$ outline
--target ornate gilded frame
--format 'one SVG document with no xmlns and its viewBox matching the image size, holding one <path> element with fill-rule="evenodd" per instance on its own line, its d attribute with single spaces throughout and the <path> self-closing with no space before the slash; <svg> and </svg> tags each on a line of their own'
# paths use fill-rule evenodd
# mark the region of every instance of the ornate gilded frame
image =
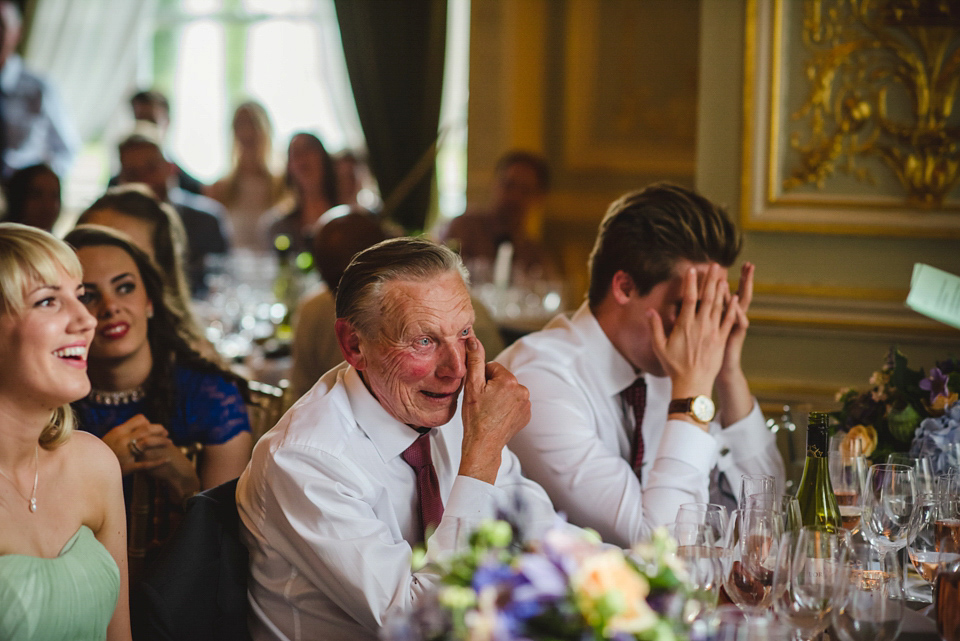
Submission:
<svg viewBox="0 0 960 641">
<path fill-rule="evenodd" d="M 903 14 L 913 5 L 892 0 L 748 0 L 746 18 L 741 222 L 745 229 L 823 233 L 960 238 L 960 121 L 953 111 L 960 75 L 960 17 Z M 928 66 L 905 45 L 912 44 L 941 55 Z M 861 27 L 867 35 L 843 41 Z M 857 22 L 868 10 L 882 13 Z M 857 65 L 857 56 L 877 66 Z M 798 85 L 807 91 L 799 100 Z M 948 14 L 956 5 L 946 4 Z M 884 69 L 888 57 L 892 68 Z"/>
</svg>

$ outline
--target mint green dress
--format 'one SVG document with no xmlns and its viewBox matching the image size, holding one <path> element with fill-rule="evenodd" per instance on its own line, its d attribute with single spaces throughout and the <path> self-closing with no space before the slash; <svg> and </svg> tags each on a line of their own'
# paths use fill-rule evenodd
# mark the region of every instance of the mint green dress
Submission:
<svg viewBox="0 0 960 641">
<path fill-rule="evenodd" d="M 113 558 L 85 524 L 74 534 L 55 558 L 50 559 L 13 554 L 0 556 L 0 641 L 89 641 L 106 639 L 107 626 L 115 610 L 120 586 L 119 570 Z"/>
</svg>

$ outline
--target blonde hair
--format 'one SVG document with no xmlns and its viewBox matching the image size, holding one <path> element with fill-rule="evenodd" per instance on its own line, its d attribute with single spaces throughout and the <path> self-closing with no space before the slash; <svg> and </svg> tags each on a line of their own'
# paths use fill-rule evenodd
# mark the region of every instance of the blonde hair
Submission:
<svg viewBox="0 0 960 641">
<path fill-rule="evenodd" d="M 20 317 L 25 309 L 24 293 L 35 284 L 55 282 L 61 269 L 77 280 L 82 279 L 82 268 L 75 254 L 69 246 L 45 231 L 17 223 L 0 223 L 0 315 L 7 314 Z M 46 449 L 53 449 L 65 442 L 75 428 L 75 421 L 71 406 L 67 404 L 54 410 L 39 438 L 39 444 Z"/>
</svg>

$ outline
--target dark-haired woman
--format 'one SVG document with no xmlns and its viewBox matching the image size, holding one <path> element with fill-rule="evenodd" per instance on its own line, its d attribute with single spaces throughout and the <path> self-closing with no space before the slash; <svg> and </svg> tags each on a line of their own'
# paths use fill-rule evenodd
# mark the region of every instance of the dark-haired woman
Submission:
<svg viewBox="0 0 960 641">
<path fill-rule="evenodd" d="M 165 302 L 163 280 L 147 255 L 125 236 L 109 228 L 89 225 L 76 228 L 65 239 L 75 248 L 83 270 L 84 302 L 98 322 L 88 357 L 88 370 L 93 389 L 87 397 L 74 403 L 82 428 L 100 436 L 115 453 L 125 477 L 140 469 L 150 477 L 156 510 L 148 538 L 152 549 L 163 543 L 176 525 L 179 507 L 190 495 L 239 476 L 251 453 L 250 428 L 243 397 L 244 381 L 201 356 L 186 339 L 178 313 Z M 195 444 L 203 447 L 196 467 L 180 449 Z M 128 497 L 132 485 L 125 478 Z"/>
</svg>

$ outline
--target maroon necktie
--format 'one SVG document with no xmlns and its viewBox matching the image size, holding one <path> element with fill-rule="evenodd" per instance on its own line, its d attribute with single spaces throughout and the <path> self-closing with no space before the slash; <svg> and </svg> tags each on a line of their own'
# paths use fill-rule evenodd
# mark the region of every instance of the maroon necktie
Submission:
<svg viewBox="0 0 960 641">
<path fill-rule="evenodd" d="M 431 458 L 429 431 L 423 433 L 402 453 L 402 457 L 415 471 L 417 478 L 418 495 L 420 507 L 420 524 L 426 538 L 426 529 L 438 526 L 441 520 L 444 508 L 440 493 L 438 479 Z"/>
<path fill-rule="evenodd" d="M 632 467 L 638 478 L 641 478 L 641 466 L 644 454 L 644 444 L 642 434 L 642 425 L 646 399 L 646 386 L 645 381 L 641 375 L 629 386 L 621 394 L 626 403 L 632 407 L 635 419 L 635 432 L 632 463 Z"/>
</svg>

